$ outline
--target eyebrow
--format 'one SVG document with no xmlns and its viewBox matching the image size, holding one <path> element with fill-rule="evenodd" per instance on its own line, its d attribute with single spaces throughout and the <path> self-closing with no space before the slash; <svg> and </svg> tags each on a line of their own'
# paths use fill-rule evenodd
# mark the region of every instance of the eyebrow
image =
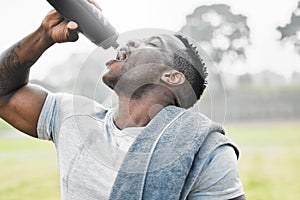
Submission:
<svg viewBox="0 0 300 200">
<path fill-rule="evenodd" d="M 162 42 L 162 40 L 160 36 L 153 36 L 149 38 L 149 40 L 158 39 Z"/>
</svg>

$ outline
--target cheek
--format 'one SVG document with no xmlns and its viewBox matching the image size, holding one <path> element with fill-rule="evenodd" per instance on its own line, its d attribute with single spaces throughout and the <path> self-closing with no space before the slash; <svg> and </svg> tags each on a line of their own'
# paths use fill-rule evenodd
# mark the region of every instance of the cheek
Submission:
<svg viewBox="0 0 300 200">
<path fill-rule="evenodd" d="M 122 77 L 122 80 L 126 82 L 130 82 L 132 84 L 134 83 L 139 85 L 141 84 L 145 84 L 156 83 L 159 81 L 161 74 L 161 72 L 158 66 L 150 65 L 140 65 L 142 66 L 137 66 L 132 69 L 127 71 Z"/>
</svg>

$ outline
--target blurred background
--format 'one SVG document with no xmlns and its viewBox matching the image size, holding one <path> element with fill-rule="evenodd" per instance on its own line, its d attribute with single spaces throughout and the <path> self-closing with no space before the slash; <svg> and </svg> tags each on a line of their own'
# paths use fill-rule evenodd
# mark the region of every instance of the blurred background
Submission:
<svg viewBox="0 0 300 200">
<path fill-rule="evenodd" d="M 195 107 L 227 128 L 227 134 L 240 146 L 241 154 L 239 162 L 240 175 L 248 199 L 284 199 L 291 200 L 300 199 L 300 173 L 298 169 L 300 164 L 300 0 L 257 1 L 245 0 L 179 0 L 169 1 L 155 0 L 131 1 L 101 0 L 99 2 L 105 15 L 120 34 L 137 29 L 150 28 L 164 29 L 181 32 L 193 38 L 202 50 L 210 72 L 208 89 Z M 59 199 L 59 176 L 54 145 L 50 143 L 26 137 L 1 120 L 0 127 L 0 199 Z M 32 83 L 39 84 L 53 92 L 66 92 L 84 95 L 96 100 L 110 107 L 111 92 L 98 81 L 104 67 L 96 64 L 98 60 L 91 61 L 91 55 L 98 55 L 99 52 L 94 44 L 81 35 L 78 43 L 58 44 L 49 49 L 33 67 L 30 78 Z M 1 52 L 36 29 L 51 7 L 47 2 L 34 0 L 24 1 L 9 0 L 0 3 L 0 21 L 1 27 L 0 48 Z M 95 97 L 95 88 L 102 91 Z M 85 70 L 82 74 L 83 64 Z"/>
</svg>

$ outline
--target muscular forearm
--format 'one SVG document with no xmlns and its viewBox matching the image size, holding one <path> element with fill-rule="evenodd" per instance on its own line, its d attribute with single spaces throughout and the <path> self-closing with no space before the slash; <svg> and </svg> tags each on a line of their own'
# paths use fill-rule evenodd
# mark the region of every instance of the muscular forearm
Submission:
<svg viewBox="0 0 300 200">
<path fill-rule="evenodd" d="M 16 128 L 29 135 L 37 137 L 37 127 L 39 116 L 48 93 L 44 90 L 38 87 L 28 85 L 27 86 L 30 68 L 44 52 L 44 51 L 55 43 L 59 43 L 76 41 L 78 38 L 78 34 L 77 29 L 78 25 L 74 22 L 68 22 L 58 13 L 54 9 L 47 14 L 38 30 L 37 30 L 7 50 L 0 55 L 0 117 Z"/>
<path fill-rule="evenodd" d="M 21 87 L 28 83 L 28 79 L 30 68 L 37 60 L 47 48 L 54 44 L 54 42 L 48 38 L 46 33 L 40 28 L 19 42 L 17 43 L 1 54 L 0 59 L 0 96 L 4 96 Z"/>
</svg>

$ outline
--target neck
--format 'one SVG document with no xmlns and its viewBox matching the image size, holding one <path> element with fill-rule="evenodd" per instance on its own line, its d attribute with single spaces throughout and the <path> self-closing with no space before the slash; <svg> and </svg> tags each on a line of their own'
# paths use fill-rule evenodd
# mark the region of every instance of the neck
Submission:
<svg viewBox="0 0 300 200">
<path fill-rule="evenodd" d="M 142 127 L 147 125 L 151 120 L 159 111 L 165 107 L 171 103 L 168 103 L 163 101 L 159 101 L 148 96 L 142 96 L 141 98 L 137 99 L 132 99 L 122 96 L 119 97 L 119 102 L 117 110 L 115 114 L 114 115 L 114 120 L 115 124 L 119 129 L 123 129 L 127 127 Z"/>
</svg>

